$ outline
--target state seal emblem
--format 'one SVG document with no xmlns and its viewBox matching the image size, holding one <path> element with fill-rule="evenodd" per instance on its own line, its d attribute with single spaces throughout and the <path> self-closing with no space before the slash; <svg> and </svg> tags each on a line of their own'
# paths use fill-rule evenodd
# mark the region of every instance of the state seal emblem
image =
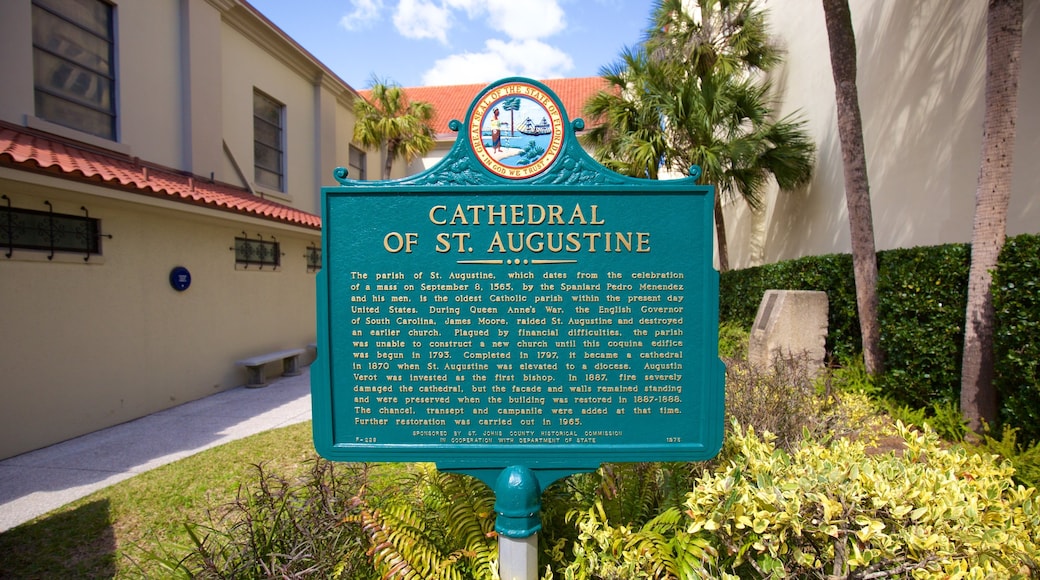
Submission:
<svg viewBox="0 0 1040 580">
<path fill-rule="evenodd" d="M 496 175 L 510 179 L 523 179 L 538 175 L 552 165 L 561 152 L 564 138 L 564 121 L 560 105 L 547 93 L 533 84 L 522 82 L 505 82 L 487 90 L 473 105 L 468 127 L 470 142 L 477 158 L 483 166 Z"/>
</svg>

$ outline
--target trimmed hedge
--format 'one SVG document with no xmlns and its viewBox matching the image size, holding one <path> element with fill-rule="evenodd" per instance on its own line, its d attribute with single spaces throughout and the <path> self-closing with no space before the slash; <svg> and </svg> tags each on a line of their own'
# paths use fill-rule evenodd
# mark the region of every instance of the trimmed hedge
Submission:
<svg viewBox="0 0 1040 580">
<path fill-rule="evenodd" d="M 901 249 L 879 252 L 879 277 L 878 281 L 880 338 L 884 357 L 885 373 L 880 379 L 881 391 L 900 403 L 916 408 L 929 408 L 935 403 L 959 404 L 960 376 L 963 348 L 963 324 L 966 308 L 967 281 L 970 262 L 970 247 L 964 244 L 949 244 L 941 246 Z"/>
<path fill-rule="evenodd" d="M 998 269 L 994 274 L 993 294 L 996 313 L 995 329 L 996 385 L 1003 401 L 1002 416 L 1006 423 L 1019 429 L 1020 440 L 1040 441 L 1040 236 L 1021 235 L 1008 239 L 1002 251 Z"/>
<path fill-rule="evenodd" d="M 898 403 L 917 408 L 930 408 L 935 404 L 958 403 L 970 246 L 965 244 L 878 251 L 879 320 L 886 372 L 880 380 L 881 391 Z M 994 298 L 997 311 L 996 327 L 997 387 L 1003 398 L 1002 420 L 1020 430 L 1021 439 L 1040 442 L 1040 236 L 1027 234 L 1007 239 L 994 280 Z M 829 303 L 828 354 L 839 359 L 862 352 L 851 255 L 843 254 L 810 257 L 724 273 L 720 277 L 720 320 L 751 329 L 761 297 L 767 289 L 818 290 L 827 292 Z"/>
</svg>

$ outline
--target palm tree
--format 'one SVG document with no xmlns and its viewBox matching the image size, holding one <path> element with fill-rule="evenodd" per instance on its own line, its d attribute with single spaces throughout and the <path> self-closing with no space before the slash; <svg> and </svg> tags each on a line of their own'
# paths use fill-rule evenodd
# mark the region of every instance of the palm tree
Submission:
<svg viewBox="0 0 1040 580">
<path fill-rule="evenodd" d="M 408 162 L 429 152 L 434 147 L 434 134 L 431 124 L 434 114 L 433 105 L 423 101 L 410 102 L 403 88 L 396 84 L 373 77 L 370 89 L 370 99 L 357 99 L 354 103 L 354 112 L 357 118 L 353 135 L 354 141 L 367 148 L 386 147 L 386 157 L 382 176 L 384 180 L 390 179 L 393 162 L 398 158 L 403 158 Z"/>
<path fill-rule="evenodd" d="M 502 108 L 510 112 L 510 135 L 515 137 L 515 125 L 514 112 L 518 110 L 521 105 L 521 101 L 519 97 L 508 97 L 502 101 Z"/>
<path fill-rule="evenodd" d="M 659 102 L 660 93 L 656 88 L 661 79 L 651 79 L 651 75 L 659 75 L 658 68 L 652 66 L 644 47 L 635 49 L 625 49 L 618 61 L 601 69 L 601 74 L 610 88 L 594 95 L 585 103 L 584 114 L 595 121 L 583 136 L 584 142 L 595 150 L 599 161 L 616 172 L 636 177 L 657 179 L 659 168 L 668 148 L 662 107 Z"/>
<path fill-rule="evenodd" d="M 994 367 L 993 336 L 995 315 L 991 291 L 992 273 L 1006 238 L 1007 211 L 1011 193 L 1012 169 L 1023 22 L 1023 0 L 990 0 L 987 15 L 985 109 L 982 144 L 982 158 L 977 185 L 969 274 L 964 346 L 962 364 L 961 405 L 962 412 L 972 431 L 979 432 L 985 422 L 993 423 L 997 418 L 998 404 L 993 382 Z"/>
<path fill-rule="evenodd" d="M 754 209 L 760 206 L 763 192 L 772 176 L 783 190 L 793 189 L 810 181 L 816 149 L 804 130 L 804 123 L 791 116 L 775 121 L 768 101 L 769 83 L 753 81 L 753 74 L 775 64 L 780 56 L 765 40 L 764 16 L 752 0 L 704 0 L 695 13 L 686 11 L 683 0 L 661 0 L 654 9 L 654 23 L 643 46 L 622 52 L 621 60 L 601 72 L 613 90 L 601 92 L 587 103 L 585 114 L 597 121 L 584 138 L 605 165 L 628 175 L 656 178 L 659 166 L 687 172 L 692 165 L 701 167 L 703 181 L 717 186 L 715 220 L 720 270 L 729 270 L 727 238 L 721 200 L 739 195 Z"/>
<path fill-rule="evenodd" d="M 857 70 L 856 46 L 848 0 L 823 0 L 836 95 L 838 128 L 843 156 L 846 201 L 849 217 L 858 313 L 861 331 L 865 369 L 870 374 L 876 376 L 882 372 L 883 365 L 878 318 L 877 263 L 868 179 L 856 80 Z"/>
<path fill-rule="evenodd" d="M 759 8 L 758 0 L 698 0 L 692 8 L 689 0 L 658 0 L 652 12 L 652 28 L 648 31 L 647 43 L 656 58 L 679 61 L 697 77 L 717 71 L 732 75 L 769 70 L 782 60 L 780 51 L 769 41 L 764 11 Z"/>
</svg>

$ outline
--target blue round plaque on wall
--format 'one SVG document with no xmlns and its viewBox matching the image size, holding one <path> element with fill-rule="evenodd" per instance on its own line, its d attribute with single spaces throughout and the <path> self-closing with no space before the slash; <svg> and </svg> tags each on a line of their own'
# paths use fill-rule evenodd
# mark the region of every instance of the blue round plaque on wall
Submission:
<svg viewBox="0 0 1040 580">
<path fill-rule="evenodd" d="M 189 288 L 191 283 L 191 275 L 187 268 L 181 266 L 177 266 L 172 269 L 169 276 L 170 285 L 177 291 L 183 291 Z"/>
</svg>

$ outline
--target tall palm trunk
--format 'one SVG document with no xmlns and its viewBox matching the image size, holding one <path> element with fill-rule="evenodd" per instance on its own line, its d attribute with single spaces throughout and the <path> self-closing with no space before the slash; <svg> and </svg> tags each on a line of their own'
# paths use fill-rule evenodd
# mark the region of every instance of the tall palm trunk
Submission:
<svg viewBox="0 0 1040 580">
<path fill-rule="evenodd" d="M 991 423 L 997 419 L 998 401 L 993 383 L 994 369 L 993 337 L 995 316 L 991 288 L 991 272 L 995 267 L 1006 236 L 1007 211 L 1011 193 L 1012 169 L 1023 18 L 1023 0 L 989 0 L 987 18 L 985 109 L 982 144 L 982 154 L 976 195 L 962 365 L 961 406 L 964 416 L 972 430 L 978 432 L 983 428 L 983 421 Z"/>
<path fill-rule="evenodd" d="M 855 37 L 847 0 L 823 0 L 836 95 L 838 127 L 843 157 L 846 202 L 848 208 L 858 311 L 866 371 L 873 376 L 883 371 L 878 320 L 877 264 L 870 197 L 856 78 L 857 73 Z"/>
<path fill-rule="evenodd" d="M 382 174 L 382 179 L 387 180 L 391 179 L 393 162 L 398 157 L 396 141 L 387 141 L 386 148 L 386 152 Z"/>
<path fill-rule="evenodd" d="M 717 252 L 719 263 L 719 272 L 727 272 L 730 270 L 728 256 L 728 244 L 726 236 L 726 230 L 721 198 L 720 194 L 717 190 L 714 208 L 715 225 L 717 245 Z"/>
</svg>

